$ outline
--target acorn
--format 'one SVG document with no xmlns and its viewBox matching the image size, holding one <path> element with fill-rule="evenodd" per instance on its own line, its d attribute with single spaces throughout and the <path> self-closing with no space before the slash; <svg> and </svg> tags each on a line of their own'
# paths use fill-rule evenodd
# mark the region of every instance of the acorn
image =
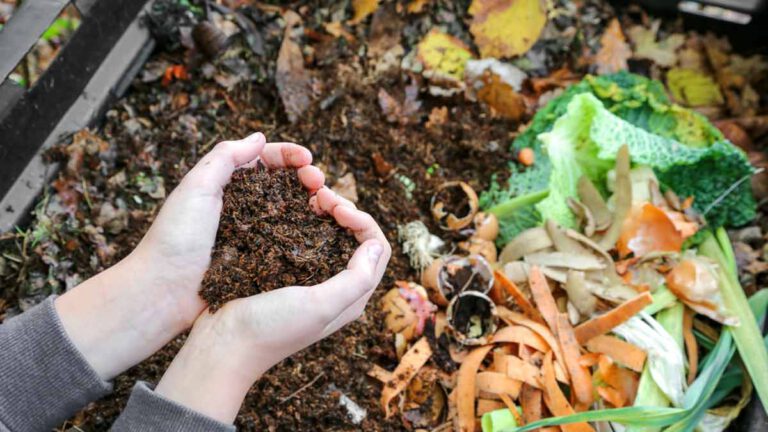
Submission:
<svg viewBox="0 0 768 432">
<path fill-rule="evenodd" d="M 195 26 L 192 31 L 192 38 L 198 51 L 210 60 L 216 59 L 227 47 L 229 43 L 229 39 L 224 32 L 212 23 L 207 21 L 202 21 Z"/>
<path fill-rule="evenodd" d="M 433 216 L 443 230 L 456 231 L 466 227 L 471 223 L 479 207 L 477 194 L 467 183 L 459 181 L 451 181 L 441 185 L 433 196 L 431 202 L 431 211 Z"/>
</svg>

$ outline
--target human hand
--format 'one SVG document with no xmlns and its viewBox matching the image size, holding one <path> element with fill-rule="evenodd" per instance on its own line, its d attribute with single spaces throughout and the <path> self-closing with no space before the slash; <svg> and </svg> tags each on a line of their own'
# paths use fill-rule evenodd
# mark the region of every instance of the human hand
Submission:
<svg viewBox="0 0 768 432">
<path fill-rule="evenodd" d="M 148 232 L 134 251 L 113 267 L 90 279 L 57 299 L 55 305 L 66 331 L 77 347 L 103 379 L 109 379 L 152 354 L 174 337 L 189 327 L 206 306 L 198 293 L 203 276 L 209 264 L 222 206 L 223 189 L 237 167 L 255 163 L 257 157 L 270 168 L 286 167 L 298 169 L 298 178 L 311 194 L 324 184 L 324 176 L 318 168 L 311 166 L 312 156 L 307 149 L 292 143 L 267 143 L 263 134 L 257 133 L 238 141 L 227 141 L 220 143 L 197 163 L 168 197 Z"/>
<path fill-rule="evenodd" d="M 292 354 L 333 333 L 361 315 L 368 300 L 383 276 L 391 253 L 390 247 L 383 233 L 370 215 L 356 209 L 353 204 L 326 188 L 321 188 L 309 203 L 316 212 L 331 215 L 342 226 L 350 229 L 361 244 L 349 262 L 347 269 L 325 282 L 311 287 L 292 286 L 229 302 L 213 315 L 205 311 L 196 322 L 187 341 L 155 389 L 161 395 L 223 422 L 232 422 L 246 394 L 253 383 L 272 366 Z"/>
</svg>

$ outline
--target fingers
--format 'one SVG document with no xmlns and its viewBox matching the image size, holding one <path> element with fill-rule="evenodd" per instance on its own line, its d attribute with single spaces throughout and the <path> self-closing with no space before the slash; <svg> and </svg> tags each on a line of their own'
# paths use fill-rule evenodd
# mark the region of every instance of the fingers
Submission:
<svg viewBox="0 0 768 432">
<path fill-rule="evenodd" d="M 289 143 L 271 143 L 266 144 L 261 155 L 261 159 L 268 168 L 300 168 L 312 163 L 312 155 L 310 151 L 304 147 L 297 144 Z"/>
<path fill-rule="evenodd" d="M 325 177 L 322 171 L 318 168 L 311 165 L 301 167 L 297 171 L 298 177 L 303 186 L 308 190 L 310 194 L 313 194 L 323 187 L 325 181 Z"/>
<path fill-rule="evenodd" d="M 347 269 L 325 282 L 309 288 L 315 295 L 327 323 L 330 323 L 361 298 L 373 291 L 381 280 L 378 269 L 383 260 L 385 266 L 388 259 L 386 247 L 377 240 L 370 240 L 361 245 L 350 260 Z"/>
<path fill-rule="evenodd" d="M 266 147 L 266 138 L 262 133 L 257 132 L 241 140 L 233 141 L 224 141 L 218 144 L 192 168 L 183 180 L 182 186 L 195 188 L 204 193 L 220 194 L 223 187 L 228 183 L 233 171 L 238 167 L 245 164 L 259 156 Z"/>
</svg>

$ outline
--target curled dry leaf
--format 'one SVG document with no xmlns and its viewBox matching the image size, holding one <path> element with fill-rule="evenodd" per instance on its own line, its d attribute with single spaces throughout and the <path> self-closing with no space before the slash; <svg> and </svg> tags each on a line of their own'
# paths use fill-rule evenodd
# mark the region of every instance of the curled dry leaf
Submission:
<svg viewBox="0 0 768 432">
<path fill-rule="evenodd" d="M 525 262 L 531 265 L 579 270 L 601 270 L 606 269 L 606 262 L 591 254 L 584 254 L 561 252 L 537 252 L 524 256 Z"/>
<path fill-rule="evenodd" d="M 601 47 L 596 55 L 595 62 L 598 74 L 605 74 L 614 73 L 628 69 L 627 60 L 631 57 L 632 53 L 630 48 L 622 31 L 621 26 L 617 18 L 613 18 L 601 37 L 600 42 Z"/>
<path fill-rule="evenodd" d="M 291 39 L 291 30 L 300 23 L 301 19 L 295 12 L 289 10 L 285 13 L 286 27 L 277 60 L 277 68 L 275 76 L 276 85 L 290 122 L 295 123 L 309 107 L 311 102 L 311 76 L 305 68 L 303 55 L 298 44 Z"/>
<path fill-rule="evenodd" d="M 466 291 L 459 294 L 452 299 L 446 311 L 448 325 L 457 341 L 463 345 L 485 345 L 496 330 L 498 319 L 494 302 L 485 294 L 475 291 Z"/>
<path fill-rule="evenodd" d="M 415 83 L 405 87 L 405 97 L 403 102 L 401 103 L 382 88 L 379 90 L 378 97 L 379 105 L 388 122 L 404 125 L 418 121 L 421 102 L 418 98 L 418 87 Z"/>
<path fill-rule="evenodd" d="M 617 248 L 622 257 L 626 257 L 632 252 L 637 258 L 652 252 L 679 252 L 682 247 L 684 238 L 664 211 L 649 203 L 633 207 L 629 216 L 624 222 L 619 239 L 617 243 Z"/>
<path fill-rule="evenodd" d="M 732 314 L 724 307 L 724 301 L 720 292 L 716 264 L 703 257 L 695 257 L 680 261 L 667 276 L 667 287 L 682 301 L 693 310 L 723 324 L 730 325 L 738 325 L 740 319 Z"/>
<path fill-rule="evenodd" d="M 451 181 L 440 186 L 431 201 L 431 213 L 442 229 L 455 231 L 464 228 L 470 224 L 478 210 L 478 198 L 476 193 L 467 183 L 459 181 Z"/>
<path fill-rule="evenodd" d="M 544 1 L 540 0 L 515 0 L 501 2 L 497 0 L 473 0 L 467 12 L 473 16 L 470 26 L 470 30 L 479 49 L 482 57 L 490 57 L 501 58 L 518 56 L 527 52 L 539 38 L 547 21 L 547 13 Z"/>
<path fill-rule="evenodd" d="M 617 152 L 615 166 L 615 181 L 614 194 L 615 202 L 612 221 L 607 231 L 598 244 L 605 249 L 609 249 L 613 248 L 620 235 L 624 221 L 631 210 L 632 202 L 632 185 L 630 175 L 630 157 L 628 145 L 624 144 Z"/>
</svg>

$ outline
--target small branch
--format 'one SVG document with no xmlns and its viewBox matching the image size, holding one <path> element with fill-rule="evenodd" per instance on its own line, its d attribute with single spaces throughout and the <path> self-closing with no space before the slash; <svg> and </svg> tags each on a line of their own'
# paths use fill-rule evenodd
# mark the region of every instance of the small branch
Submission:
<svg viewBox="0 0 768 432">
<path fill-rule="evenodd" d="M 324 376 L 324 372 L 322 372 L 319 374 L 309 382 L 288 396 L 286 397 L 281 399 L 280 402 L 282 404 L 297 396 L 300 393 L 306 389 L 311 386 L 316 382 L 322 377 Z"/>
</svg>

